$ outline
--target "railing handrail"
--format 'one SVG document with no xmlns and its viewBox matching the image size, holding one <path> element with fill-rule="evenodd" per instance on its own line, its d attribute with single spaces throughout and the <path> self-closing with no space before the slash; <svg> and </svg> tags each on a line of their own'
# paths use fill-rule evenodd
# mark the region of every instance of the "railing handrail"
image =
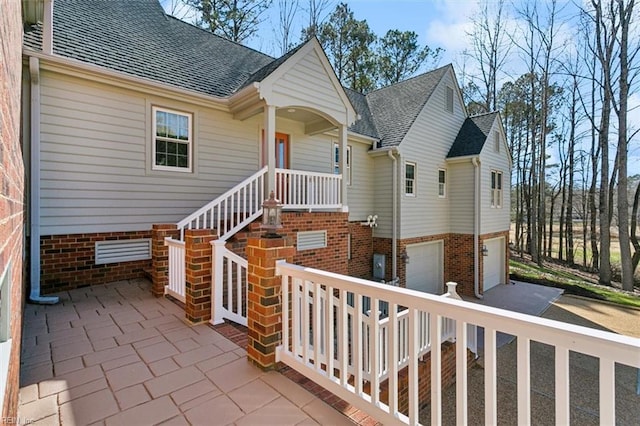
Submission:
<svg viewBox="0 0 640 426">
<path fill-rule="evenodd" d="M 282 260 L 277 262 L 276 274 L 293 276 L 358 294 L 365 294 L 373 299 L 385 300 L 410 308 L 453 319 L 461 319 L 468 318 L 470 323 L 514 335 L 526 335 L 528 339 L 543 343 L 564 347 L 570 350 L 600 358 L 615 358 L 615 361 L 636 368 L 640 368 L 640 338 L 632 337 L 524 314 L 429 294 L 409 289 L 389 286 L 362 279 L 351 277 L 347 280 L 341 275 L 312 268 L 289 264 Z"/>
<path fill-rule="evenodd" d="M 247 259 L 243 258 L 225 247 L 224 248 L 222 256 L 230 259 L 234 262 L 238 263 L 246 267 L 247 267 L 248 263 Z"/>
<path fill-rule="evenodd" d="M 204 214 L 225 199 L 236 193 L 236 192 L 256 179 L 257 179 L 267 173 L 268 166 L 266 166 L 261 169 L 216 198 L 180 221 L 177 224 L 178 229 L 182 229 L 191 222 Z"/>
<path fill-rule="evenodd" d="M 170 237 L 165 237 L 164 241 L 166 246 L 183 247 L 185 246 L 185 242 L 181 240 L 177 240 Z"/>
<path fill-rule="evenodd" d="M 313 176 L 327 178 L 335 178 L 335 180 L 342 180 L 342 174 L 325 173 L 321 172 L 304 171 L 300 170 L 288 169 L 276 168 L 276 174 L 287 174 L 292 175 L 309 176 Z"/>
</svg>

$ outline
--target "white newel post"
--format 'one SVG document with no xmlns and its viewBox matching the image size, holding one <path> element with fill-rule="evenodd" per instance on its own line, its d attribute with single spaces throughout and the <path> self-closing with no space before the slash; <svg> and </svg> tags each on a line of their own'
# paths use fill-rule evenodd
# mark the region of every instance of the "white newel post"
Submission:
<svg viewBox="0 0 640 426">
<path fill-rule="evenodd" d="M 339 146 L 340 170 L 342 177 L 340 184 L 340 201 L 342 205 L 342 211 L 348 211 L 347 188 L 347 182 L 348 180 L 346 175 L 347 169 L 347 143 L 348 139 L 347 134 L 347 125 L 340 125 L 338 131 L 339 129 Z"/>
<path fill-rule="evenodd" d="M 276 164 L 276 142 L 275 138 L 276 126 L 276 107 L 272 105 L 266 105 L 264 109 L 264 135 L 266 142 L 266 155 L 268 168 L 267 175 L 267 180 L 266 191 L 264 195 L 264 199 L 268 198 L 269 194 L 276 189 L 275 186 L 276 178 L 275 174 Z"/>
<path fill-rule="evenodd" d="M 223 268 L 225 244 L 225 240 L 211 240 L 212 250 L 212 259 L 213 263 L 212 280 L 212 289 L 211 293 L 213 299 L 211 305 L 211 323 L 215 325 L 223 323 L 224 321 L 222 314 L 223 302 Z"/>
<path fill-rule="evenodd" d="M 447 290 L 447 294 L 446 292 L 445 296 L 459 300 L 463 300 L 462 299 L 456 291 L 457 283 L 453 282 L 447 282 L 446 284 Z"/>
</svg>

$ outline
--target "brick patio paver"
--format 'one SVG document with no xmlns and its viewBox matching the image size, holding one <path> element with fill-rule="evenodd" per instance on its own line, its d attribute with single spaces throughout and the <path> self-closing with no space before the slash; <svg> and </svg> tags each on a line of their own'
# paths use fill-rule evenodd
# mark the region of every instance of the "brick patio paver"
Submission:
<svg viewBox="0 0 640 426">
<path fill-rule="evenodd" d="M 61 303 L 49 306 L 28 304 L 25 308 L 19 416 L 41 425 L 134 425 L 161 424 L 169 425 L 262 424 L 286 425 L 303 424 L 316 424 L 328 419 L 337 424 L 352 424 L 350 420 L 289 379 L 274 371 L 264 372 L 247 361 L 245 348 L 237 344 L 246 345 L 246 328 L 231 326 L 188 325 L 182 320 L 183 310 L 169 299 L 152 297 L 150 282 L 140 279 L 78 289 L 59 294 Z"/>
</svg>

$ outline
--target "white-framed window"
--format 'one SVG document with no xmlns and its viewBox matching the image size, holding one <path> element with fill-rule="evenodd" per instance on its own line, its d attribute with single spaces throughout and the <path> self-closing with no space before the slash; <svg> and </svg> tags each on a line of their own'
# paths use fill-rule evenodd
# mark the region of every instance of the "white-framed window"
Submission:
<svg viewBox="0 0 640 426">
<path fill-rule="evenodd" d="M 446 86 L 445 89 L 445 107 L 446 111 L 453 113 L 454 107 L 454 92 L 452 87 Z"/>
<path fill-rule="evenodd" d="M 441 199 L 446 197 L 446 170 L 442 169 L 438 169 L 438 195 Z"/>
<path fill-rule="evenodd" d="M 502 208 L 502 199 L 503 195 L 502 186 L 502 172 L 493 170 L 491 172 L 491 208 Z"/>
<path fill-rule="evenodd" d="M 192 172 L 193 156 L 193 130 L 192 126 L 193 118 L 192 114 L 159 107 L 153 106 L 152 111 L 153 120 L 152 127 L 152 170 L 162 170 L 186 172 Z"/>
<path fill-rule="evenodd" d="M 495 132 L 494 137 L 494 151 L 499 153 L 500 151 L 501 140 L 500 139 L 500 134 L 499 132 Z"/>
<path fill-rule="evenodd" d="M 0 277 L 0 395 L 5 395 L 9 366 L 10 357 L 12 348 L 12 343 L 10 327 L 11 317 L 11 274 L 12 262 L 8 261 L 5 269 Z"/>
<path fill-rule="evenodd" d="M 405 195 L 410 196 L 415 196 L 416 190 L 416 164 L 411 162 L 405 162 Z"/>
<path fill-rule="evenodd" d="M 348 144 L 346 152 L 346 170 L 343 177 L 347 181 L 347 185 L 351 185 L 352 171 L 351 163 L 352 159 L 351 150 L 351 146 Z M 338 143 L 334 143 L 333 161 L 334 165 L 334 174 L 340 174 L 340 147 Z"/>
</svg>

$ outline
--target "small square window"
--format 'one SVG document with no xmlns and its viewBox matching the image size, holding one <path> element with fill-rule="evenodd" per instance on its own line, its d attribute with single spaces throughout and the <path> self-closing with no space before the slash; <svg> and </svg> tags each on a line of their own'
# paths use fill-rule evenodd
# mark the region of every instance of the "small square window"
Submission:
<svg viewBox="0 0 640 426">
<path fill-rule="evenodd" d="M 153 119 L 153 170 L 170 170 L 191 172 L 192 168 L 192 152 L 193 148 L 192 135 L 192 114 L 184 113 L 157 107 L 152 107 Z"/>
<path fill-rule="evenodd" d="M 405 165 L 405 195 L 411 196 L 415 196 L 415 192 L 416 190 L 415 186 L 416 178 L 416 164 L 407 162 Z"/>
<path fill-rule="evenodd" d="M 441 168 L 438 172 L 438 195 L 441 199 L 446 197 L 446 171 L 442 169 Z"/>
</svg>

